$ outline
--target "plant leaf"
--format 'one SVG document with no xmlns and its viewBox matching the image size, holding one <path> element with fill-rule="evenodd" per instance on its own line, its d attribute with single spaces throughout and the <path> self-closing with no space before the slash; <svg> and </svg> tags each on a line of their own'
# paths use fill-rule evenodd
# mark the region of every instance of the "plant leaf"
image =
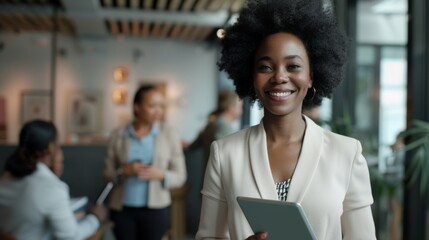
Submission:
<svg viewBox="0 0 429 240">
<path fill-rule="evenodd" d="M 423 151 L 422 150 L 423 154 L 421 162 L 421 168 L 417 171 L 420 171 L 420 177 L 421 175 L 420 182 L 420 192 L 421 196 L 424 196 L 424 194 L 426 191 L 426 190 L 428 179 L 427 165 L 427 161 L 424 156 L 428 155 L 427 154 L 427 150 L 426 147 L 422 147 Z"/>
<path fill-rule="evenodd" d="M 417 126 L 415 127 L 419 127 L 423 129 L 426 129 L 426 131 L 429 131 L 429 123 L 426 122 L 421 120 L 416 119 L 412 121 L 412 125 Z"/>
<path fill-rule="evenodd" d="M 407 185 L 411 185 L 414 184 L 417 179 L 417 177 L 421 174 L 422 166 L 422 161 L 424 158 L 424 147 L 419 147 L 416 151 L 413 157 L 411 158 L 409 167 L 406 173 Z"/>
<path fill-rule="evenodd" d="M 413 127 L 411 128 L 410 128 L 401 133 L 399 136 L 403 138 L 410 136 L 421 135 L 421 134 L 425 134 L 424 130 L 422 132 L 422 129 L 414 127 Z M 427 133 L 426 134 L 429 134 L 429 132 Z"/>
<path fill-rule="evenodd" d="M 424 144 L 428 141 L 429 141 L 429 138 L 427 137 L 423 137 L 425 138 L 421 138 L 417 140 L 411 142 L 405 145 L 403 149 L 401 150 L 404 151 L 408 151 L 418 147 Z"/>
<path fill-rule="evenodd" d="M 422 172 L 422 176 L 420 188 L 420 192 L 421 196 L 426 196 L 427 191 L 428 193 L 429 179 L 429 161 L 428 159 L 429 149 L 427 144 L 424 149 L 425 149 L 425 151 L 424 155 L 426 156 L 424 159 L 423 165 L 424 165 L 421 171 Z M 424 173 L 425 177 L 423 179 L 423 175 Z"/>
</svg>

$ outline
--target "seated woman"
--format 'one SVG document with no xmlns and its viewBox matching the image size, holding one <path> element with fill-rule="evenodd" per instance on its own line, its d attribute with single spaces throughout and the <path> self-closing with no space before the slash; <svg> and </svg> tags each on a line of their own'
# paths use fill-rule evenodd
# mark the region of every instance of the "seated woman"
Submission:
<svg viewBox="0 0 429 240">
<path fill-rule="evenodd" d="M 83 239 L 93 234 L 105 217 L 105 210 L 103 206 L 97 206 L 92 210 L 93 214 L 89 214 L 79 222 L 77 222 L 70 207 L 69 187 L 57 177 L 50 169 L 53 160 L 59 148 L 57 141 L 57 130 L 52 123 L 40 120 L 34 120 L 25 124 L 20 133 L 18 149 L 6 160 L 5 172 L 0 179 L 0 232 L 11 235 L 18 239 Z"/>
</svg>

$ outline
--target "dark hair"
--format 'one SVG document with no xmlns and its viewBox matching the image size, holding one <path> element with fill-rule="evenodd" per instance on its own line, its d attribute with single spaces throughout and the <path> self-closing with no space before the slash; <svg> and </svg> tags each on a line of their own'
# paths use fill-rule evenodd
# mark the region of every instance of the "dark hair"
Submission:
<svg viewBox="0 0 429 240">
<path fill-rule="evenodd" d="M 32 120 L 24 125 L 20 132 L 19 139 L 19 145 L 15 151 L 10 155 L 6 161 L 5 170 L 10 172 L 14 177 L 22 178 L 32 173 L 36 170 L 37 161 L 38 161 L 39 154 L 48 149 L 49 144 L 54 142 L 57 138 L 57 130 L 55 126 L 50 122 L 42 120 Z"/>
<path fill-rule="evenodd" d="M 253 87 L 252 77 L 254 60 L 254 56 L 260 44 L 267 36 L 281 32 L 285 32 L 293 34 L 300 38 L 305 46 L 310 60 L 310 64 L 313 80 L 313 86 L 317 91 L 313 98 L 313 91 L 309 91 L 308 96 L 304 102 L 309 101 L 316 105 L 320 105 L 323 97 L 330 97 L 334 89 L 342 81 L 346 59 L 346 37 L 339 29 L 331 7 L 324 6 L 322 0 L 249 0 L 247 6 L 241 10 L 239 17 L 236 23 L 226 29 L 225 37 L 221 41 L 222 50 L 220 59 L 218 63 L 220 70 L 225 70 L 233 81 L 238 95 L 242 98 L 249 96 L 252 102 L 256 100 L 257 96 Z"/>
<path fill-rule="evenodd" d="M 141 102 L 142 98 L 143 97 L 145 92 L 152 90 L 157 90 L 157 88 L 153 85 L 142 85 L 136 92 L 134 96 L 133 105 L 133 106 L 139 104 Z M 136 116 L 136 114 L 133 107 L 133 112 L 134 116 Z"/>
</svg>

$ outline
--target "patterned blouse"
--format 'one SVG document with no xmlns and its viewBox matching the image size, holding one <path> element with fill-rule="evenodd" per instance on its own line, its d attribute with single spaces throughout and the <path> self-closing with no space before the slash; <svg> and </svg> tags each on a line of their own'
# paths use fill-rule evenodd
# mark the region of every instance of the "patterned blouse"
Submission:
<svg viewBox="0 0 429 240">
<path fill-rule="evenodd" d="M 276 187 L 276 190 L 278 195 L 278 199 L 281 201 L 286 201 L 290 184 L 291 180 L 291 178 L 288 179 L 282 182 L 275 183 Z"/>
</svg>

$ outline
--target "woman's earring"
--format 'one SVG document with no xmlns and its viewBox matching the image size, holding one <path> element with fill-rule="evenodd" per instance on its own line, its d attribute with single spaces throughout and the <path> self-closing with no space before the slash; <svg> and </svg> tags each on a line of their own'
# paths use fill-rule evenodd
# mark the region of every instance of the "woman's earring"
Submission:
<svg viewBox="0 0 429 240">
<path fill-rule="evenodd" d="M 307 91 L 307 95 L 305 99 L 311 101 L 313 100 L 316 95 L 316 91 L 317 92 L 315 88 L 314 87 L 310 87 L 312 88 L 309 88 L 309 90 L 312 89 L 313 91 L 313 93 L 310 99 L 308 96 L 308 92 Z"/>
</svg>

